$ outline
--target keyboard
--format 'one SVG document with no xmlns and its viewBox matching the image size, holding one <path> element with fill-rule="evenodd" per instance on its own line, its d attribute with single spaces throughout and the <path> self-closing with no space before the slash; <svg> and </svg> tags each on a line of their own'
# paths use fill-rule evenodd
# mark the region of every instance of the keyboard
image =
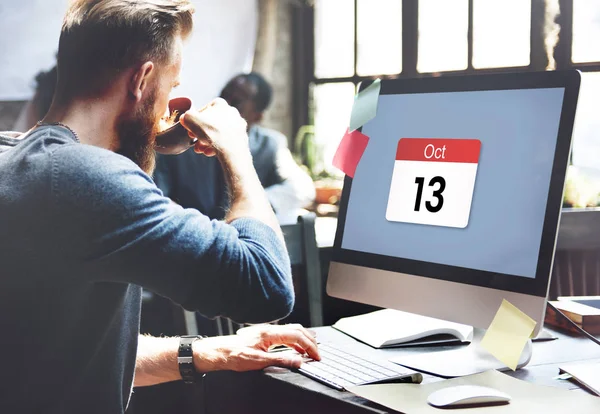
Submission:
<svg viewBox="0 0 600 414">
<path fill-rule="evenodd" d="M 341 391 L 353 386 L 386 382 L 420 383 L 423 378 L 421 374 L 407 369 L 387 361 L 375 361 L 361 358 L 329 343 L 320 343 L 319 348 L 321 361 L 307 359 L 297 371 L 302 374 L 324 384 Z"/>
</svg>

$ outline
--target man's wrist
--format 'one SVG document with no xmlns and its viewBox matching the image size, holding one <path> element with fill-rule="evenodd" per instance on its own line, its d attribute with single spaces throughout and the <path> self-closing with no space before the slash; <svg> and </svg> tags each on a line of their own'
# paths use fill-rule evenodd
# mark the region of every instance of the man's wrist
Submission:
<svg viewBox="0 0 600 414">
<path fill-rule="evenodd" d="M 242 151 L 238 150 L 236 151 L 230 151 L 220 152 L 217 156 L 223 168 L 228 175 L 244 175 L 243 173 L 248 169 L 254 169 L 253 161 L 250 151 Z"/>
<path fill-rule="evenodd" d="M 279 238 L 283 241 L 283 236 L 278 222 L 271 205 L 268 200 L 260 180 L 254 167 L 252 156 L 249 151 L 240 151 L 229 154 L 221 154 L 219 157 L 229 188 L 231 200 L 231 205 L 228 213 L 225 218 L 226 223 L 230 223 L 234 220 L 241 217 L 251 217 L 259 220 L 266 224 L 274 230 Z"/>
<path fill-rule="evenodd" d="M 145 335 L 139 335 L 136 362 L 135 386 L 148 386 L 166 382 L 179 380 L 181 377 L 178 368 L 177 359 L 179 339 L 175 337 L 163 338 L 152 337 Z"/>
<path fill-rule="evenodd" d="M 178 357 L 177 359 L 179 372 L 183 381 L 186 383 L 195 383 L 202 376 L 197 373 L 194 359 L 193 344 L 198 341 L 202 340 L 205 337 L 197 335 L 193 335 L 191 336 L 182 336 L 179 338 Z"/>
<path fill-rule="evenodd" d="M 192 346 L 193 347 L 194 361 L 195 368 L 198 373 L 203 374 L 223 369 L 223 367 L 227 358 L 227 348 L 223 342 L 226 337 L 209 337 L 199 341 L 195 341 Z"/>
<path fill-rule="evenodd" d="M 248 152 L 238 152 L 233 154 L 221 155 L 219 159 L 223 168 L 225 177 L 230 188 L 231 194 L 234 200 L 238 197 L 244 196 L 245 192 L 263 189 L 253 164 L 252 155 Z"/>
</svg>

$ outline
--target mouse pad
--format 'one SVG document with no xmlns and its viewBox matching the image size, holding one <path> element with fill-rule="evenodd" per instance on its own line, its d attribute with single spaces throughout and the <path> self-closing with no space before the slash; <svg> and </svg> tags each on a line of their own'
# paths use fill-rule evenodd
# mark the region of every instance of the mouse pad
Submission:
<svg viewBox="0 0 600 414">
<path fill-rule="evenodd" d="M 484 373 L 426 384 L 389 384 L 367 385 L 350 388 L 349 391 L 358 396 L 405 414 L 431 414 L 448 412 L 454 414 L 470 412 L 483 413 L 513 413 L 518 414 L 539 412 L 561 414 L 571 412 L 575 406 L 578 414 L 600 413 L 600 398 L 579 392 L 554 387 L 542 386 L 516 379 L 497 371 L 488 371 Z M 511 402 L 505 405 L 487 406 L 472 406 L 464 408 L 436 408 L 427 403 L 428 395 L 439 389 L 447 387 L 466 384 L 491 387 L 511 395 Z"/>
</svg>

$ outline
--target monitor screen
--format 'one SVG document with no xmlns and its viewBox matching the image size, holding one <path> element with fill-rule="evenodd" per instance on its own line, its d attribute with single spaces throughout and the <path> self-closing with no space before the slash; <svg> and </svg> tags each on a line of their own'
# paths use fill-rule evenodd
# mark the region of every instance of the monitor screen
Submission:
<svg viewBox="0 0 600 414">
<path fill-rule="evenodd" d="M 365 125 L 361 131 L 371 138 L 354 176 L 347 201 L 341 248 L 345 250 L 471 269 L 523 278 L 535 278 L 556 148 L 565 87 L 393 94 L 382 94 L 379 99 L 377 116 Z"/>
</svg>

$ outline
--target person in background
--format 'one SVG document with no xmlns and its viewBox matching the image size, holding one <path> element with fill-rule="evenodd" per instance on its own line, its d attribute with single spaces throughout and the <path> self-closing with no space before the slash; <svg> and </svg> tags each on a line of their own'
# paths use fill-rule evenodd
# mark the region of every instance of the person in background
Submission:
<svg viewBox="0 0 600 414">
<path fill-rule="evenodd" d="M 33 127 L 36 123 L 44 117 L 50 107 L 55 90 L 57 75 L 57 68 L 55 64 L 52 68 L 47 71 L 41 71 L 36 75 L 35 80 L 36 86 L 33 98 L 27 102 L 21 111 L 17 120 L 13 126 L 13 131 L 26 131 Z"/>
<path fill-rule="evenodd" d="M 241 74 L 230 80 L 221 92 L 221 96 L 228 104 L 237 109 L 248 125 L 249 143 L 255 169 L 269 201 L 280 221 L 295 221 L 298 210 L 311 204 L 315 197 L 315 188 L 310 176 L 299 167 L 288 148 L 286 137 L 279 132 L 259 125 L 272 100 L 272 86 L 259 74 L 254 72 L 247 74 Z M 221 219 L 227 214 L 229 203 L 227 184 L 218 160 L 211 158 L 196 157 L 191 150 L 177 156 L 159 156 L 154 177 L 156 183 L 166 196 L 186 208 L 194 208 L 214 219 Z"/>
<path fill-rule="evenodd" d="M 232 205 L 223 221 L 212 220 L 193 209 L 185 209 L 164 197 L 151 178 L 155 160 L 155 140 L 160 118 L 165 114 L 172 89 L 179 83 L 183 43 L 193 30 L 193 7 L 190 0 L 72 0 L 64 19 L 59 42 L 56 89 L 50 109 L 42 121 L 16 139 L 0 134 L 2 146 L 12 146 L 0 153 L 0 325 L 2 329 L 0 363 L 10 378 L 0 386 L 0 413 L 125 413 L 133 388 L 180 380 L 193 383 L 198 375 L 217 370 L 248 371 L 275 365 L 298 368 L 302 362 L 300 354 L 268 352 L 273 345 L 286 345 L 314 359 L 320 359 L 314 335 L 299 325 L 262 325 L 246 328 L 235 335 L 208 338 L 154 337 L 139 334 L 142 287 L 209 317 L 226 316 L 240 322 L 259 323 L 281 319 L 291 312 L 295 301 L 289 259 L 280 228 L 252 164 L 245 120 L 222 99 L 216 99 L 200 110 L 192 110 L 181 116 L 181 123 L 197 141 L 194 152 L 219 158 L 231 190 Z"/>
</svg>

